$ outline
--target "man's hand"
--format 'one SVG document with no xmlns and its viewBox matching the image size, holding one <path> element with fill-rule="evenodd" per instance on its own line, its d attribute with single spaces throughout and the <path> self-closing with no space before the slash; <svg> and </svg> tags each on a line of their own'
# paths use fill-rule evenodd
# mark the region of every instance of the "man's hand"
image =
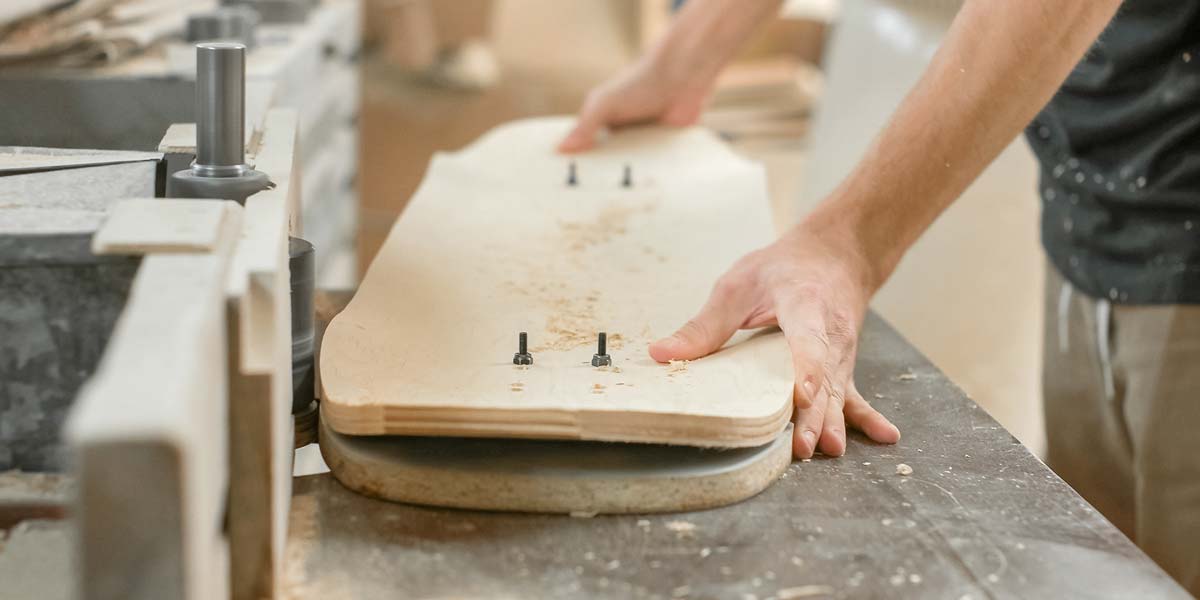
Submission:
<svg viewBox="0 0 1200 600">
<path fill-rule="evenodd" d="M 694 124 L 699 117 L 708 92 L 708 82 L 702 81 L 692 82 L 671 77 L 661 63 L 648 55 L 612 79 L 592 90 L 588 95 L 580 111 L 576 126 L 560 144 L 558 150 L 564 152 L 577 152 L 589 149 L 594 145 L 597 134 L 604 128 L 643 123 L 657 123 L 680 127 Z"/>
<path fill-rule="evenodd" d="M 649 351 L 654 360 L 696 359 L 718 350 L 737 330 L 779 325 L 787 338 L 796 372 L 793 454 L 801 458 L 811 457 L 817 449 L 829 456 L 840 456 L 845 452 L 847 424 L 880 443 L 895 443 L 901 437 L 897 428 L 868 404 L 855 387 L 852 376 L 855 362 L 858 334 L 873 287 L 872 277 L 851 236 L 803 224 L 778 241 L 741 259 L 717 282 L 705 306 L 674 335 L 651 344 Z"/>
<path fill-rule="evenodd" d="M 657 123 L 676 126 L 692 125 L 699 118 L 705 100 L 721 68 L 755 29 L 778 12 L 782 0 L 689 0 L 680 11 L 666 35 L 639 61 L 589 94 L 580 112 L 578 124 L 558 146 L 561 152 L 577 152 L 592 148 L 598 133 L 604 128 L 643 123 Z"/>
</svg>

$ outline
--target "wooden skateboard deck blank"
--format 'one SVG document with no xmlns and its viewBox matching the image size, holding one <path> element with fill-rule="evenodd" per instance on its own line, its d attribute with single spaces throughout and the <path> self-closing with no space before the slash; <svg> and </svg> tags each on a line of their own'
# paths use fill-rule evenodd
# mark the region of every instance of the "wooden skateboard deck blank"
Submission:
<svg viewBox="0 0 1200 600">
<path fill-rule="evenodd" d="M 719 352 L 691 363 L 658 364 L 647 353 L 648 342 L 671 333 L 702 305 L 716 279 L 742 255 L 772 240 L 763 169 L 737 156 L 706 130 L 647 129 L 616 134 L 596 151 L 574 157 L 561 156 L 552 149 L 571 124 L 566 118 L 526 120 L 500 127 L 460 152 L 435 156 L 419 190 L 395 225 L 348 307 L 332 321 L 324 337 L 320 362 L 324 420 L 339 433 L 573 439 L 738 447 L 764 445 L 774 440 L 790 419 L 793 375 L 786 343 L 778 331 L 742 332 Z M 607 331 L 612 367 L 595 368 L 590 364 L 599 331 Z M 527 331 L 534 365 L 522 368 L 511 363 L 520 331 Z M 574 160 L 577 185 L 567 185 L 568 163 Z M 632 186 L 622 186 L 624 166 L 630 166 Z"/>
</svg>

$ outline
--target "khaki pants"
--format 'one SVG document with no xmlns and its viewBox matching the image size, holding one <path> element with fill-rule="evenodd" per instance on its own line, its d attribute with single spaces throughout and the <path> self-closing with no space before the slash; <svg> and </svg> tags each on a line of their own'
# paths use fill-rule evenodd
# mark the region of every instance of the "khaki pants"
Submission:
<svg viewBox="0 0 1200 600">
<path fill-rule="evenodd" d="M 1053 266 L 1048 266 L 1045 307 L 1043 384 L 1048 445 L 1047 464 L 1193 594 L 1200 596 L 1200 305 L 1123 306 L 1088 297 L 1065 283 Z"/>
</svg>

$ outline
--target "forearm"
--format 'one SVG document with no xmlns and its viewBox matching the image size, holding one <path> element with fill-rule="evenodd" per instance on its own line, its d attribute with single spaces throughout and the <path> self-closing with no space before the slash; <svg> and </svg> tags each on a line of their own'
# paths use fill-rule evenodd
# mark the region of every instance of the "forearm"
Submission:
<svg viewBox="0 0 1200 600">
<path fill-rule="evenodd" d="M 667 33 L 651 50 L 651 59 L 659 63 L 668 78 L 682 85 L 707 86 L 750 36 L 756 28 L 778 13 L 783 0 L 689 0 L 679 12 Z"/>
<path fill-rule="evenodd" d="M 1027 124 L 1048 101 L 1117 10 L 1120 0 L 1010 0 L 1006 2 L 971 0 L 965 3 L 926 71 L 852 172 L 821 206 L 800 226 L 807 231 L 837 230 L 854 238 L 862 251 L 864 282 L 870 291 L 878 288 L 894 269 L 907 249 Z"/>
</svg>

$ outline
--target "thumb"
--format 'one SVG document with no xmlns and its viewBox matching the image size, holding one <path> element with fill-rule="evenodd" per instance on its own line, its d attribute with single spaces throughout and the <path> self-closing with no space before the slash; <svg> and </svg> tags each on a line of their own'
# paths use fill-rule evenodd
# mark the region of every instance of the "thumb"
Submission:
<svg viewBox="0 0 1200 600">
<path fill-rule="evenodd" d="M 746 318 L 745 311 L 731 302 L 724 302 L 711 298 L 695 317 L 686 323 L 672 335 L 654 342 L 649 347 L 650 357 L 659 362 L 667 362 L 671 360 L 691 360 L 703 357 L 720 349 L 724 344 L 740 327 Z"/>
<path fill-rule="evenodd" d="M 592 148 L 595 144 L 595 139 L 598 132 L 606 123 L 605 112 L 602 108 L 600 102 L 589 99 L 582 108 L 575 126 L 559 144 L 557 148 L 559 152 L 568 153 L 580 152 Z"/>
</svg>

